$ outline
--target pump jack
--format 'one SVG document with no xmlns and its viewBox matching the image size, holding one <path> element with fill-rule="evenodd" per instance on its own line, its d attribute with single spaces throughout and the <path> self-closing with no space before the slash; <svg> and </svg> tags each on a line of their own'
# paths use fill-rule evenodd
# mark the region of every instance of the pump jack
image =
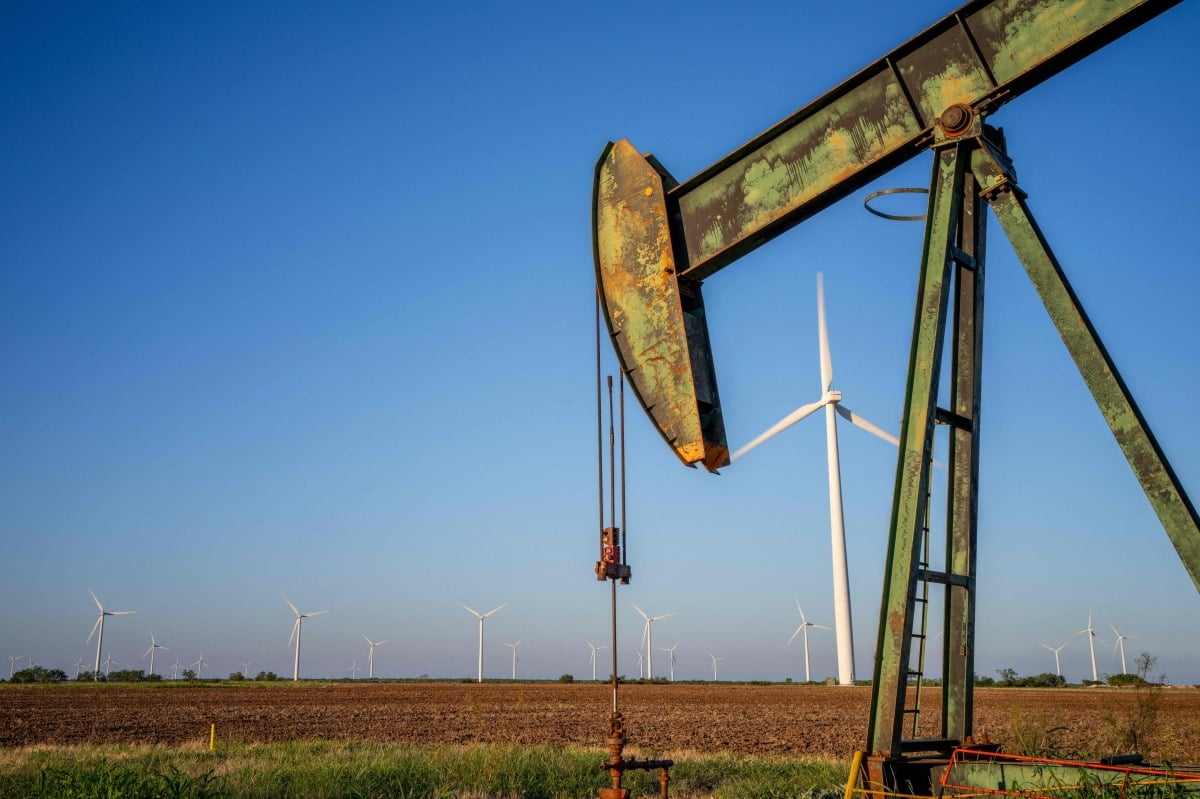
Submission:
<svg viewBox="0 0 1200 799">
<path fill-rule="evenodd" d="M 881 792 L 929 795 L 955 749 L 972 740 L 980 388 L 985 262 L 985 204 L 1001 225 L 1194 583 L 1200 590 L 1200 520 L 1028 209 L 1001 132 L 984 123 L 999 107 L 1170 8 L 1180 0 L 1124 0 L 1081 4 L 1050 0 L 974 0 L 699 174 L 679 184 L 659 162 L 623 140 L 607 145 L 596 167 L 593 204 L 594 255 L 601 305 L 617 356 L 639 402 L 672 450 L 689 467 L 701 462 L 711 472 L 730 464 L 700 281 L 927 148 L 934 156 L 891 517 L 863 778 Z M 913 632 L 915 596 L 921 583 L 945 586 L 943 681 L 939 738 L 904 738 Z M 945 567 L 935 571 L 920 563 L 920 541 L 935 422 L 950 427 Z M 942 358 L 949 354 L 949 403 L 938 405 Z"/>
</svg>

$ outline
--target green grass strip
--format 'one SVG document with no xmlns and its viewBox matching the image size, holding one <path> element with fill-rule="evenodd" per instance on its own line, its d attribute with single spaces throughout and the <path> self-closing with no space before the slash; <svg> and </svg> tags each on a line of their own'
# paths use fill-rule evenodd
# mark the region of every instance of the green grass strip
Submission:
<svg viewBox="0 0 1200 799">
<path fill-rule="evenodd" d="M 274 744 L 225 744 L 213 752 L 197 748 L 129 747 L 82 747 L 12 750 L 0 754 L 0 795 L 9 799 L 158 799 L 163 798 L 200 799 L 581 799 L 595 796 L 608 779 L 599 769 L 602 751 L 550 746 L 485 745 L 455 746 L 419 746 L 365 742 L 306 741 Z M 846 765 L 812 760 L 699 754 L 680 757 L 671 772 L 671 795 L 676 798 L 709 797 L 716 799 L 831 799 L 840 796 L 846 777 Z M 657 796 L 656 772 L 629 772 L 624 783 L 638 796 Z"/>
</svg>

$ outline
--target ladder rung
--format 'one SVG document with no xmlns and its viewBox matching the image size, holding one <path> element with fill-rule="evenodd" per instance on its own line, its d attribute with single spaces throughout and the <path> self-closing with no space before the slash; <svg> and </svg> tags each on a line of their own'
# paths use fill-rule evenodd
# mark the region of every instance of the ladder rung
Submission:
<svg viewBox="0 0 1200 799">
<path fill-rule="evenodd" d="M 957 739 L 939 738 L 925 738 L 919 739 L 901 740 L 899 747 L 901 752 L 907 752 L 950 751 L 956 748 L 961 744 Z"/>
<path fill-rule="evenodd" d="M 974 257 L 957 247 L 951 246 L 951 257 L 958 263 L 972 270 L 976 269 L 976 261 Z"/>
<path fill-rule="evenodd" d="M 935 409 L 935 422 L 970 432 L 974 428 L 971 419 L 940 407 Z"/>
<path fill-rule="evenodd" d="M 969 578 L 963 575 L 952 574 L 945 572 L 923 569 L 917 569 L 917 579 L 923 581 L 947 585 L 951 585 L 965 588 L 969 586 Z M 923 600 L 918 598 L 918 602 Z"/>
</svg>

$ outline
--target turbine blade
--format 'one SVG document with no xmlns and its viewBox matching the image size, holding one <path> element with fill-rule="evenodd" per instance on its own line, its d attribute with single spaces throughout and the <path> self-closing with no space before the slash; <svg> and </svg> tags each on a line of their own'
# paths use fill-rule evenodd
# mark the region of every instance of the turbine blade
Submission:
<svg viewBox="0 0 1200 799">
<path fill-rule="evenodd" d="M 100 626 L 102 622 L 103 615 L 99 615 L 85 643 L 89 643 L 92 637 L 95 635 L 96 631 Z"/>
<path fill-rule="evenodd" d="M 895 437 L 883 430 L 843 405 L 839 403 L 835 407 L 836 412 L 848 421 L 857 426 L 896 446 L 899 446 L 899 440 Z"/>
<path fill-rule="evenodd" d="M 648 621 L 650 619 L 647 615 L 641 608 L 635 604 L 637 603 L 631 603 L 637 612 L 641 615 L 643 619 Z"/>
<path fill-rule="evenodd" d="M 483 614 L 483 618 L 489 616 L 497 612 L 507 606 L 508 603 L 503 603 L 503 604 Z"/>
<path fill-rule="evenodd" d="M 389 642 L 388 640 L 382 640 L 375 643 L 375 646 L 379 646 L 385 644 Z"/>
<path fill-rule="evenodd" d="M 326 614 L 330 612 L 329 610 L 321 610 L 303 614 L 307 617 L 312 617 L 314 616 Z"/>
<path fill-rule="evenodd" d="M 478 618 L 482 618 L 482 615 L 469 606 L 462 602 L 459 602 L 460 606 L 467 610 L 469 612 L 474 615 Z"/>
<path fill-rule="evenodd" d="M 104 611 L 103 607 L 100 601 L 90 587 L 89 587 L 88 591 L 97 606 L 102 613 Z"/>
<path fill-rule="evenodd" d="M 364 635 L 362 636 L 364 640 L 369 644 L 373 646 L 376 645 L 371 640 Z"/>
<path fill-rule="evenodd" d="M 148 657 L 151 652 L 155 648 L 153 644 L 152 644 L 150 648 L 149 647 L 145 653 L 144 652 L 143 658 Z"/>
<path fill-rule="evenodd" d="M 824 629 L 828 630 L 833 628 L 828 626 L 816 624 L 812 624 L 808 625 L 816 629 Z"/>
<path fill-rule="evenodd" d="M 297 616 L 301 615 L 298 609 L 286 596 L 281 594 L 285 602 L 293 611 Z"/>
<path fill-rule="evenodd" d="M 828 336 L 823 287 L 823 274 L 818 271 L 817 276 L 818 322 L 821 382 L 823 394 L 831 389 L 833 377 L 831 358 Z"/>
<path fill-rule="evenodd" d="M 136 613 L 136 611 L 112 611 L 107 613 L 107 615 L 132 615 Z"/>
<path fill-rule="evenodd" d="M 298 613 L 293 626 L 291 634 L 288 641 L 288 646 L 290 646 L 298 631 L 300 627 L 302 618 Z"/>
<path fill-rule="evenodd" d="M 786 645 L 790 645 L 791 642 L 797 637 L 804 628 L 806 624 L 801 624 L 795 631 L 792 636 L 788 640 Z"/>
<path fill-rule="evenodd" d="M 823 400 L 804 405 L 796 409 L 750 442 L 742 447 L 731 455 L 731 460 L 736 460 L 748 452 L 809 415 L 820 408 L 825 404 Z"/>
<path fill-rule="evenodd" d="M 664 614 L 658 616 L 650 617 L 649 621 L 654 621 L 663 619 L 677 614 L 675 611 L 670 613 Z"/>
<path fill-rule="evenodd" d="M 794 597 L 795 603 L 800 616 L 802 617 L 802 622 L 807 623 L 806 617 L 798 600 L 798 598 Z"/>
</svg>

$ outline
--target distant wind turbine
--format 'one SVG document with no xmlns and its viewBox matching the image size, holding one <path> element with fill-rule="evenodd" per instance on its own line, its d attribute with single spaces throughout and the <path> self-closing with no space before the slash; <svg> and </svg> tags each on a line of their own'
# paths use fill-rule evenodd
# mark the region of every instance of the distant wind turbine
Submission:
<svg viewBox="0 0 1200 799">
<path fill-rule="evenodd" d="M 602 645 L 598 646 L 587 640 L 588 645 L 590 648 L 590 664 L 592 668 L 592 678 L 594 682 L 597 678 L 596 673 L 597 653 L 598 650 L 606 649 L 608 645 Z"/>
<path fill-rule="evenodd" d="M 1091 664 L 1092 668 L 1093 682 L 1099 682 L 1094 649 L 1094 641 L 1099 639 L 1092 627 L 1092 611 L 1089 610 L 1088 624 L 1086 628 L 1073 634 L 1072 637 L 1086 634 L 1089 645 L 1089 649 L 1091 657 Z M 1105 645 L 1101 639 L 1100 644 Z"/>
<path fill-rule="evenodd" d="M 504 608 L 508 603 L 503 604 L 486 613 L 481 614 L 476 611 L 464 603 L 460 602 L 461 606 L 477 618 L 479 622 L 478 637 L 477 683 L 482 683 L 483 649 L 483 634 L 484 620 L 489 616 Z"/>
<path fill-rule="evenodd" d="M 754 448 L 823 407 L 826 415 L 827 461 L 828 470 L 835 619 L 838 662 L 838 684 L 853 685 L 855 681 L 851 608 L 845 538 L 836 415 L 898 447 L 899 440 L 841 404 L 842 392 L 832 389 L 833 373 L 828 336 L 823 290 L 823 274 L 817 273 L 820 374 L 822 395 L 817 401 L 801 406 L 732 455 L 730 460 L 736 460 Z"/>
<path fill-rule="evenodd" d="M 504 645 L 512 649 L 512 679 L 516 680 L 516 665 L 518 661 L 518 648 L 524 639 L 520 639 L 514 643 L 505 643 Z"/>
<path fill-rule="evenodd" d="M 808 629 L 811 627 L 817 629 L 830 629 L 829 627 L 812 623 L 808 621 L 803 611 L 797 598 L 794 597 L 797 609 L 799 612 L 802 621 L 786 644 L 788 645 L 799 635 L 803 633 L 805 671 L 805 682 L 811 682 L 810 669 Z"/>
<path fill-rule="evenodd" d="M 669 653 L 670 682 L 674 682 L 674 669 L 676 661 L 675 655 L 675 651 L 678 645 L 678 642 L 670 648 L 662 648 L 662 651 Z"/>
<path fill-rule="evenodd" d="M 295 643 L 294 668 L 293 681 L 298 681 L 298 673 L 302 628 L 302 622 L 304 618 L 321 615 L 329 612 L 328 610 L 324 610 L 306 613 L 301 613 L 293 603 L 284 595 L 283 596 L 285 601 L 296 617 L 288 643 L 290 645 L 294 637 Z"/>
<path fill-rule="evenodd" d="M 1045 644 L 1041 644 L 1042 647 L 1054 653 L 1056 665 L 1056 675 L 1062 677 L 1059 654 L 1069 643 L 1069 639 L 1057 648 Z"/>
<path fill-rule="evenodd" d="M 248 678 L 248 669 L 253 662 L 252 660 L 250 661 L 242 662 L 242 674 L 243 678 Z"/>
<path fill-rule="evenodd" d="M 177 656 L 174 664 L 172 666 L 172 680 L 178 680 L 178 676 L 180 665 L 181 665 Z"/>
<path fill-rule="evenodd" d="M 104 620 L 106 616 L 125 615 L 131 615 L 137 611 L 106 611 L 93 591 L 89 588 L 89 592 L 99 610 L 99 615 L 91 633 L 89 635 L 87 641 L 99 631 L 99 636 L 97 639 L 94 673 L 98 673 L 100 668 L 101 663 L 100 659 L 104 630 Z"/>
<path fill-rule="evenodd" d="M 201 650 L 198 660 L 191 664 L 194 668 L 195 674 L 197 679 L 199 679 L 202 667 L 208 664 L 204 661 L 202 652 Z"/>
<path fill-rule="evenodd" d="M 10 663 L 10 682 L 14 676 L 15 670 L 15 663 L 24 658 L 24 656 L 15 656 L 9 655 Z"/>
<path fill-rule="evenodd" d="M 143 656 L 144 659 L 147 655 L 150 657 L 150 671 L 149 673 L 152 677 L 155 673 L 155 650 L 159 648 L 170 650 L 169 648 L 157 643 L 151 630 L 150 634 L 151 640 L 151 645 Z"/>
<path fill-rule="evenodd" d="M 1124 640 L 1137 638 L 1139 636 L 1134 636 L 1122 635 L 1111 623 L 1110 625 L 1117 639 L 1114 648 L 1114 656 L 1119 648 L 1120 652 L 1122 669 L 1122 674 L 1128 674 L 1125 657 L 1124 646 Z"/>
<path fill-rule="evenodd" d="M 645 621 L 642 641 L 646 648 L 647 678 L 653 680 L 652 653 L 652 632 L 651 627 L 653 622 L 675 615 L 674 612 L 650 617 L 635 604 L 633 606 Z"/>
<path fill-rule="evenodd" d="M 642 679 L 644 675 L 645 656 L 641 649 L 637 649 L 637 658 L 638 678 Z"/>
<path fill-rule="evenodd" d="M 369 679 L 373 679 L 373 663 L 374 649 L 378 646 L 388 643 L 388 640 L 373 641 L 363 634 L 364 639 L 369 644 L 368 665 Z"/>
<path fill-rule="evenodd" d="M 83 662 L 81 657 L 75 662 L 76 672 L 76 679 L 78 679 L 82 669 Z"/>
<path fill-rule="evenodd" d="M 361 670 L 361 668 L 357 666 L 357 662 L 356 659 L 352 662 L 352 666 L 347 669 L 351 674 L 351 679 L 356 679 L 358 674 Z"/>
<path fill-rule="evenodd" d="M 111 657 L 111 653 L 109 653 L 103 663 L 105 667 L 105 672 L 106 680 L 109 675 L 111 670 L 111 665 L 121 665 Z"/>
<path fill-rule="evenodd" d="M 707 652 L 712 660 L 713 674 L 713 680 L 715 683 L 718 679 L 718 662 L 724 658 L 713 655 L 711 652 Z"/>
</svg>

